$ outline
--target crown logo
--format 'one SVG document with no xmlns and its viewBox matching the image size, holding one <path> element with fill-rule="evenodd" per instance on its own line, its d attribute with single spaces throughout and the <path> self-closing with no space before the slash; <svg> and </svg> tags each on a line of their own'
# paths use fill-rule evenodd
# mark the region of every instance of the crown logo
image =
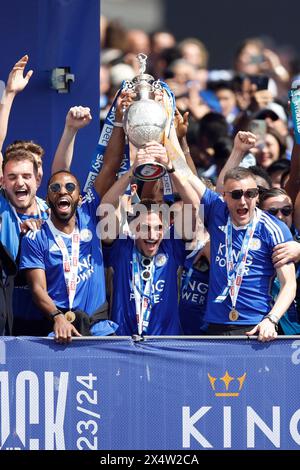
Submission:
<svg viewBox="0 0 300 470">
<path fill-rule="evenodd" d="M 237 391 L 232 392 L 228 392 L 230 383 L 235 380 L 235 379 L 234 377 L 230 376 L 227 370 L 226 369 L 225 375 L 218 380 L 221 381 L 225 384 L 225 392 L 217 392 L 216 389 L 216 384 L 217 378 L 212 376 L 208 373 L 208 377 L 213 391 L 215 391 L 215 396 L 220 397 L 238 397 L 241 390 L 243 386 L 246 376 L 246 372 L 241 376 L 236 378 L 236 379 L 239 383 L 239 386 Z"/>
</svg>

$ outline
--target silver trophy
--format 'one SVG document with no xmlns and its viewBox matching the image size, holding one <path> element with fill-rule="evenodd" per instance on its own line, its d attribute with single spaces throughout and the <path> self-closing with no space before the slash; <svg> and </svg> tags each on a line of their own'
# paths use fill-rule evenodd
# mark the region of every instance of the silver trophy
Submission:
<svg viewBox="0 0 300 470">
<path fill-rule="evenodd" d="M 130 142 L 137 148 L 142 148 L 148 142 L 153 141 L 161 142 L 167 122 L 167 114 L 165 109 L 159 102 L 155 101 L 155 90 L 163 90 L 159 80 L 154 81 L 154 77 L 145 73 L 147 56 L 143 53 L 136 55 L 140 65 L 139 74 L 131 81 L 126 81 L 124 89 L 133 91 L 137 94 L 134 102 L 125 110 L 123 120 L 124 130 Z M 159 179 L 165 174 L 166 170 L 165 166 L 158 162 L 151 162 L 137 166 L 134 171 L 134 175 L 139 179 L 145 181 L 151 181 Z"/>
</svg>

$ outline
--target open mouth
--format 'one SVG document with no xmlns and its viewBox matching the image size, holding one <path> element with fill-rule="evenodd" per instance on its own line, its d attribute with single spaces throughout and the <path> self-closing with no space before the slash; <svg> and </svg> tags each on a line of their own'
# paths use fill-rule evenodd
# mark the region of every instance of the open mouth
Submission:
<svg viewBox="0 0 300 470">
<path fill-rule="evenodd" d="M 60 212 L 68 212 L 69 209 L 71 205 L 71 203 L 69 199 L 65 197 L 62 197 L 57 201 L 56 206 Z"/>
<path fill-rule="evenodd" d="M 148 240 L 143 240 L 143 242 L 144 242 L 146 246 L 148 251 L 155 251 L 158 245 L 159 241 L 160 240 L 156 240 L 146 239 Z"/>
<path fill-rule="evenodd" d="M 237 213 L 239 216 L 243 216 L 247 215 L 249 211 L 248 210 L 247 208 L 242 208 L 244 209 L 237 209 Z"/>
<path fill-rule="evenodd" d="M 28 195 L 28 191 L 25 189 L 20 189 L 15 191 L 15 194 L 18 200 L 22 200 L 26 198 Z"/>
</svg>

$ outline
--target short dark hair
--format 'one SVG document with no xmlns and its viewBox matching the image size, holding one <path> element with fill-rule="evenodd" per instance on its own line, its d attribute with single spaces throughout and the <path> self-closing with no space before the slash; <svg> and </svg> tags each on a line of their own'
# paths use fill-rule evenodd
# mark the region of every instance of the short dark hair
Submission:
<svg viewBox="0 0 300 470">
<path fill-rule="evenodd" d="M 56 175 L 61 174 L 67 174 L 71 176 L 76 180 L 76 184 L 78 185 L 79 191 L 80 193 L 81 186 L 79 181 L 77 177 L 71 172 L 67 170 L 58 170 L 49 177 L 47 184 L 47 186 L 48 188 L 52 180 Z"/>
<path fill-rule="evenodd" d="M 265 190 L 265 191 L 261 193 L 259 201 L 259 207 L 262 208 L 265 201 L 270 198 L 278 196 L 289 196 L 285 190 L 281 188 L 270 188 L 272 189 Z"/>
<path fill-rule="evenodd" d="M 253 173 L 249 169 L 242 167 L 236 167 L 227 171 L 224 177 L 224 183 L 225 185 L 226 181 L 230 179 L 239 181 L 244 179 L 251 178 L 255 181 L 255 179 Z"/>
<path fill-rule="evenodd" d="M 249 167 L 249 169 L 253 174 L 254 176 L 258 176 L 264 179 L 270 188 L 272 187 L 272 181 L 269 175 L 266 170 L 261 167 L 257 165 L 256 165 Z"/>
<path fill-rule="evenodd" d="M 284 172 L 282 171 L 290 170 L 290 166 L 291 166 L 290 160 L 289 160 L 282 158 L 281 159 L 274 161 L 268 168 L 268 174 L 271 175 L 276 172 L 280 171 Z"/>
<path fill-rule="evenodd" d="M 2 164 L 2 172 L 4 173 L 5 168 L 8 162 L 12 161 L 16 162 L 20 162 L 26 160 L 30 161 L 33 165 L 33 170 L 36 177 L 38 173 L 38 165 L 36 160 L 33 155 L 30 151 L 23 148 L 18 148 L 16 149 L 11 151 L 7 154 L 5 153 Z"/>
</svg>

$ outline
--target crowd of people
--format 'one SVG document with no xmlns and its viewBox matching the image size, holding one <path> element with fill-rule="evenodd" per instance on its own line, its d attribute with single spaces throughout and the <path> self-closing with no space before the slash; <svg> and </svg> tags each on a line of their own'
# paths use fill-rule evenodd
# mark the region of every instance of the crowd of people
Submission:
<svg viewBox="0 0 300 470">
<path fill-rule="evenodd" d="M 167 31 L 155 32 L 150 36 L 139 30 L 126 31 L 102 17 L 102 47 L 100 77 L 100 123 L 110 128 L 110 138 L 103 148 L 103 161 L 89 191 L 82 191 L 78 177 L 70 172 L 77 132 L 89 124 L 92 118 L 88 107 L 74 106 L 68 111 L 64 129 L 54 157 L 45 200 L 37 196 L 43 173 L 43 148 L 33 141 L 15 140 L 3 151 L 0 202 L 0 335 L 53 335 L 58 342 L 67 343 L 73 336 L 140 335 L 257 335 L 258 340 L 269 341 L 281 334 L 300 334 L 299 264 L 300 260 L 299 217 L 300 145 L 294 139 L 293 124 L 288 111 L 288 91 L 298 72 L 282 62 L 279 55 L 257 38 L 247 40 L 238 48 L 233 70 L 210 71 L 208 50 L 196 37 L 179 42 Z M 130 80 L 138 73 L 136 55 L 142 52 L 148 56 L 148 72 L 166 83 L 166 88 L 173 93 L 175 106 L 162 142 L 150 141 L 141 149 L 129 144 L 129 164 L 120 172 L 128 144 L 123 124 L 124 112 L 136 98 L 133 92 L 122 88 L 124 80 Z M 9 74 L 0 106 L 0 147 L 2 151 L 14 98 L 27 87 L 33 71 L 25 72 L 29 58 L 25 55 L 14 66 Z M 143 183 L 135 177 L 137 166 L 156 162 L 164 167 L 172 192 L 167 195 L 162 179 Z M 154 97 L 163 108 L 165 102 L 163 90 Z M 113 106 L 113 118 L 106 119 Z"/>
</svg>

